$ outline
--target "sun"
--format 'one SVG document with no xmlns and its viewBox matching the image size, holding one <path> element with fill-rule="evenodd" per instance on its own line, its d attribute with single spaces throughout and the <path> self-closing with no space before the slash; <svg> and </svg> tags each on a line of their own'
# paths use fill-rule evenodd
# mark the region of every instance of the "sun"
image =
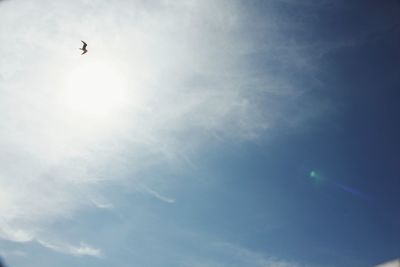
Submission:
<svg viewBox="0 0 400 267">
<path fill-rule="evenodd" d="M 75 115 L 95 118 L 99 119 L 109 117 L 116 113 L 117 111 L 122 109 L 126 102 L 126 88 L 123 77 L 118 72 L 115 66 L 110 66 L 103 62 L 99 61 L 89 61 L 89 60 L 79 65 L 75 70 L 73 70 L 67 78 L 66 85 L 61 95 L 61 100 L 67 111 Z"/>
</svg>

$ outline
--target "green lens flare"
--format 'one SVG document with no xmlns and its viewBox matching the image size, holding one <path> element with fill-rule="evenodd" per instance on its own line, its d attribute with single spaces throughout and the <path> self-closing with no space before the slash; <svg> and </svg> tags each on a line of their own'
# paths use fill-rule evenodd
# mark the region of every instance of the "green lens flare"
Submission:
<svg viewBox="0 0 400 267">
<path fill-rule="evenodd" d="M 309 177 L 316 178 L 317 177 L 317 173 L 315 171 L 311 171 L 309 175 L 311 176 Z"/>
<path fill-rule="evenodd" d="M 323 176 L 319 173 L 318 173 L 314 170 L 312 171 L 310 171 L 309 176 L 314 182 L 315 183 L 319 184 L 323 182 L 325 180 Z"/>
</svg>

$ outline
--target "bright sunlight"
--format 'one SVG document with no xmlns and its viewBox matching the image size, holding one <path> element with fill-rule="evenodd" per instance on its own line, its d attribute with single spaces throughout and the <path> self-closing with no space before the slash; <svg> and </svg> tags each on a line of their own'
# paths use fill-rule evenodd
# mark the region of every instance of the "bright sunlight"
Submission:
<svg viewBox="0 0 400 267">
<path fill-rule="evenodd" d="M 86 60 L 69 75 L 67 79 L 67 85 L 65 89 L 62 93 L 62 101 L 68 111 L 80 116 L 91 117 L 95 119 L 99 119 L 108 117 L 114 114 L 123 107 L 126 100 L 126 88 L 123 79 L 113 67 L 101 62 Z"/>
</svg>

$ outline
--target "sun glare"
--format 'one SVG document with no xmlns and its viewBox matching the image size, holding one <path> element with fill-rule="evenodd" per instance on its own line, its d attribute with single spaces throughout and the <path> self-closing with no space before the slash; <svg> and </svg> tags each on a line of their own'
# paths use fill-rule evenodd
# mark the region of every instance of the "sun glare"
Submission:
<svg viewBox="0 0 400 267">
<path fill-rule="evenodd" d="M 62 101 L 69 112 L 72 112 L 78 115 L 101 118 L 102 117 L 108 117 L 123 107 L 126 99 L 126 89 L 122 78 L 115 69 L 101 62 L 87 61 L 74 70 L 67 79 L 66 86 L 62 96 Z"/>
</svg>

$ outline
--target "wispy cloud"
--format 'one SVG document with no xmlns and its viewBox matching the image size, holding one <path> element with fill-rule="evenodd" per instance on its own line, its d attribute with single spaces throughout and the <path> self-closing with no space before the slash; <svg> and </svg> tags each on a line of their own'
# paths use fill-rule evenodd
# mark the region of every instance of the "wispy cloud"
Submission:
<svg viewBox="0 0 400 267">
<path fill-rule="evenodd" d="M 266 10 L 264 25 L 270 26 L 260 29 L 250 22 L 254 14 L 244 12 L 240 3 L 233 1 L 123 1 L 115 5 L 105 5 L 87 1 L 55 1 L 46 0 L 34 1 L 10 1 L 0 9 L 0 25 L 22 25 L 18 27 L 0 27 L 0 119 L 1 123 L 0 136 L 0 238 L 19 242 L 38 240 L 44 246 L 63 253 L 98 256 L 100 251 L 84 244 L 77 247 L 46 242 L 43 233 L 51 223 L 75 216 L 80 211 L 93 207 L 108 209 L 113 207 L 111 202 L 98 200 L 101 190 L 111 183 L 117 185 L 126 180 L 138 178 L 131 174 L 160 162 L 179 164 L 190 162 L 191 156 L 209 145 L 225 139 L 241 141 L 258 139 L 279 124 L 301 125 L 316 113 L 313 109 L 319 109 L 318 102 L 305 96 L 303 87 L 295 87 L 290 73 L 310 65 L 307 56 L 294 45 L 284 45 L 278 18 L 272 11 Z M 79 69 L 86 64 L 87 69 L 114 73 L 124 97 L 120 107 L 105 112 L 76 112 L 64 98 L 80 82 L 71 83 Z M 146 188 L 147 193 L 166 203 L 175 203 L 174 199 L 165 196 L 151 188 Z M 82 58 L 77 49 L 82 38 L 88 41 L 90 52 Z M 263 68 L 252 61 L 261 55 L 271 65 Z M 85 102 L 89 107 L 99 94 L 95 94 Z M 95 71 L 91 75 L 101 82 L 102 75 Z M 274 70 L 272 65 L 282 66 L 283 71 Z"/>
<path fill-rule="evenodd" d="M 53 243 L 39 239 L 37 242 L 44 247 L 48 248 L 54 251 L 66 254 L 70 254 L 76 256 L 89 256 L 100 257 L 101 255 L 101 250 L 93 247 L 84 243 L 80 243 L 80 245 L 78 246 L 73 246 L 68 244 L 62 243 Z"/>
<path fill-rule="evenodd" d="M 377 267 L 396 267 L 400 266 L 400 260 L 398 259 L 396 260 L 395 260 L 388 262 L 378 265 L 374 266 Z"/>
<path fill-rule="evenodd" d="M 145 185 L 142 185 L 143 188 L 145 192 L 146 192 L 158 199 L 164 202 L 172 204 L 173 203 L 175 203 L 175 199 L 170 198 L 165 196 L 154 190 Z"/>
<path fill-rule="evenodd" d="M 4 222 L 0 224 L 0 237 L 4 239 L 16 242 L 28 242 L 33 240 L 33 234 L 28 232 L 28 231 L 17 228 L 10 227 L 6 222 Z"/>
<path fill-rule="evenodd" d="M 197 257 L 185 260 L 185 266 L 202 267 L 223 267 L 228 266 L 237 267 L 241 266 L 256 267 L 313 267 L 310 265 L 304 264 L 297 262 L 280 259 L 273 257 L 269 257 L 262 253 L 258 253 L 238 245 L 232 243 L 220 242 L 216 242 L 208 244 L 211 251 L 214 251 L 210 254 L 214 257 L 205 258 Z"/>
<path fill-rule="evenodd" d="M 114 205 L 108 201 L 108 200 L 103 197 L 99 196 L 94 197 L 90 198 L 90 200 L 93 204 L 96 207 L 100 209 L 113 209 L 114 207 Z"/>
</svg>

